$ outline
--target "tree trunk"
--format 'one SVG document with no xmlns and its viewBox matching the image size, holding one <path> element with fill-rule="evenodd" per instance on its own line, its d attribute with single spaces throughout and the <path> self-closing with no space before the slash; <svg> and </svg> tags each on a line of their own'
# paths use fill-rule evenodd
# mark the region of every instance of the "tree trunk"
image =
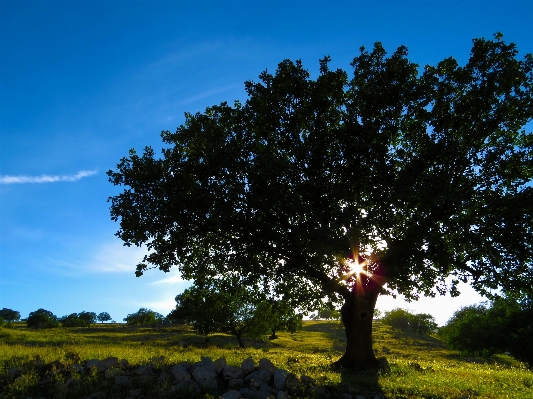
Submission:
<svg viewBox="0 0 533 399">
<path fill-rule="evenodd" d="M 356 283 L 351 291 L 344 295 L 345 302 L 341 308 L 342 321 L 345 328 L 346 340 L 346 352 L 334 365 L 338 367 L 350 368 L 359 371 L 378 370 L 378 362 L 374 354 L 372 347 L 372 326 L 373 314 L 381 286 L 377 284 L 372 284 L 365 286 Z"/>
<path fill-rule="evenodd" d="M 245 346 L 244 342 L 242 338 L 242 334 L 241 331 L 239 331 L 235 330 L 234 333 L 236 335 L 239 345 L 241 348 L 245 348 Z"/>
</svg>

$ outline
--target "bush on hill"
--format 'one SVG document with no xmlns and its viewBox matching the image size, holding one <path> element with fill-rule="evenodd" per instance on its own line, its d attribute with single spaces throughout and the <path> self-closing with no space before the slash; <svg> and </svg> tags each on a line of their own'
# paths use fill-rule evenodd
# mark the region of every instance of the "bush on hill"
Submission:
<svg viewBox="0 0 533 399">
<path fill-rule="evenodd" d="M 80 316 L 76 313 L 72 313 L 72 314 L 63 317 L 59 319 L 63 327 L 88 327 L 88 323 L 86 321 L 79 317 Z"/>
<path fill-rule="evenodd" d="M 30 313 L 26 321 L 29 328 L 39 329 L 48 328 L 55 328 L 60 326 L 57 317 L 51 312 L 47 310 L 41 308 L 36 311 Z"/>
<path fill-rule="evenodd" d="M 414 314 L 405 309 L 397 308 L 391 311 L 386 311 L 381 320 L 385 324 L 391 326 L 395 330 L 397 329 L 403 331 L 409 329 L 414 332 L 419 334 L 420 336 L 434 332 L 437 328 L 437 325 L 433 316 L 429 314 Z"/>
<path fill-rule="evenodd" d="M 127 324 L 132 325 L 148 325 L 152 324 L 161 323 L 164 321 L 164 316 L 160 314 L 149 309 L 144 308 L 140 308 L 136 313 L 128 314 L 126 318 L 123 319 Z"/>
</svg>

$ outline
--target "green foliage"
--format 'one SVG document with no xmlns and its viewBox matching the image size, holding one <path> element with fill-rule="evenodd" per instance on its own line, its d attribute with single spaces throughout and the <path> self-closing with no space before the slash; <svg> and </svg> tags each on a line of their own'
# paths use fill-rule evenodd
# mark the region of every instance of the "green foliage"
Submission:
<svg viewBox="0 0 533 399">
<path fill-rule="evenodd" d="M 56 328 L 60 326 L 56 316 L 51 312 L 41 308 L 30 313 L 26 321 L 28 327 L 36 329 Z"/>
<path fill-rule="evenodd" d="M 409 326 L 412 331 L 417 332 L 420 336 L 432 333 L 436 331 L 438 326 L 433 316 L 429 314 L 425 314 L 416 314 L 410 315 L 409 320 Z"/>
<path fill-rule="evenodd" d="M 78 317 L 86 322 L 88 326 L 95 323 L 97 319 L 97 316 L 95 312 L 90 312 L 82 311 L 82 312 L 78 314 Z"/>
<path fill-rule="evenodd" d="M 3 327 L 5 323 L 5 321 L 1 316 L 0 318 L 0 327 Z"/>
<path fill-rule="evenodd" d="M 398 329 L 404 332 L 409 326 L 409 321 L 411 314 L 408 310 L 397 308 L 390 311 L 386 311 L 384 317 L 382 318 L 382 322 L 387 325 L 392 326 L 393 330 Z"/>
<path fill-rule="evenodd" d="M 141 308 L 135 313 L 129 314 L 123 319 L 127 324 L 132 325 L 151 325 L 159 323 L 162 323 L 164 319 L 163 315 L 146 308 Z"/>
<path fill-rule="evenodd" d="M 317 320 L 339 320 L 341 317 L 340 311 L 336 309 L 328 308 L 324 308 L 320 310 L 316 313 L 317 314 L 311 316 L 312 319 Z"/>
<path fill-rule="evenodd" d="M 166 317 L 172 321 L 190 323 L 199 334 L 208 334 L 219 332 L 235 335 L 241 347 L 245 346 L 243 337 L 262 339 L 267 332 L 272 332 L 272 338 L 276 337 L 276 331 L 289 331 L 294 332 L 301 329 L 302 317 L 294 312 L 290 304 L 281 300 L 269 300 L 260 290 L 252 290 L 243 285 L 237 283 L 232 285 L 218 284 L 213 280 L 210 285 L 194 286 L 186 290 L 181 294 L 176 296 L 177 307 Z"/>
<path fill-rule="evenodd" d="M 491 356 L 496 350 L 498 346 L 498 337 L 500 333 L 496 331 L 502 325 L 494 325 L 493 321 L 487 317 L 488 310 L 486 306 L 482 304 L 465 306 L 454 313 L 453 317 L 448 321 L 446 325 L 439 330 L 439 334 L 445 338 L 447 342 L 452 348 L 474 354 L 484 353 Z"/>
<path fill-rule="evenodd" d="M 19 321 L 20 319 L 20 312 L 10 309 L 4 308 L 0 310 L 0 317 L 4 319 L 4 320 L 8 322 Z"/>
<path fill-rule="evenodd" d="M 112 319 L 108 312 L 102 312 L 98 314 L 97 319 L 99 321 L 103 323 L 103 322 L 112 320 Z"/>
<path fill-rule="evenodd" d="M 137 268 L 138 276 L 151 264 L 165 270 L 178 266 L 186 278 L 201 281 L 215 271 L 222 274 L 229 270 L 249 279 L 251 284 L 265 278 L 309 299 L 333 292 L 345 295 L 337 276 L 345 275 L 345 265 L 338 261 L 354 250 L 371 260 L 367 268 L 376 275 L 381 264 L 385 284 L 407 295 L 430 294 L 441 278 L 457 271 L 460 276 L 475 276 L 477 290 L 491 289 L 498 285 L 511 290 L 530 287 L 532 250 L 530 228 L 533 203 L 532 170 L 533 136 L 521 129 L 532 117 L 533 57 L 518 59 L 516 46 L 500 40 L 475 39 L 468 64 L 461 66 L 452 57 L 422 69 L 407 59 L 407 49 L 401 46 L 390 57 L 379 42 L 370 52 L 364 49 L 353 59 L 351 80 L 346 71 L 328 69 L 329 57 L 320 60 L 320 75 L 314 81 L 300 61 L 283 60 L 274 75 L 263 72 L 259 82 L 246 81 L 247 103 L 223 104 L 207 108 L 204 113 L 186 114 L 186 122 L 174 132 L 161 132 L 166 147 L 159 159 L 152 148 L 146 148 L 141 156 L 134 150 L 107 174 L 111 183 L 128 187 L 120 194 L 110 198 L 112 219 L 120 222 L 119 237 L 128 245 L 149 244 L 153 250 Z M 488 265 L 497 265 L 502 270 L 494 275 Z"/>
<path fill-rule="evenodd" d="M 266 317 L 271 317 L 272 321 L 271 329 L 272 333 L 271 338 L 276 338 L 276 331 L 286 331 L 293 333 L 302 329 L 302 323 L 303 315 L 295 312 L 294 307 L 290 302 L 282 300 L 268 300 L 269 309 L 266 309 L 270 312 L 265 314 Z"/>
<path fill-rule="evenodd" d="M 384 324 L 391 326 L 393 330 L 399 329 L 397 330 L 405 331 L 408 329 L 419 334 L 420 336 L 434 332 L 437 328 L 437 325 L 433 316 L 428 314 L 414 314 L 407 310 L 401 308 L 397 308 L 390 311 L 386 311 L 381 319 Z"/>
<path fill-rule="evenodd" d="M 531 339 L 533 331 L 533 308 L 529 298 L 521 303 L 511 298 L 499 298 L 492 301 L 490 305 L 482 304 L 467 306 L 454 313 L 453 317 L 439 331 L 439 335 L 443 337 L 452 348 L 473 354 L 484 354 L 490 356 L 494 354 L 509 351 L 517 358 L 533 366 L 533 344 Z"/>
<path fill-rule="evenodd" d="M 90 325 L 96 322 L 97 316 L 95 312 L 89 312 L 83 311 L 79 313 L 74 313 L 63 317 L 59 319 L 59 320 L 64 327 L 90 327 Z"/>
<path fill-rule="evenodd" d="M 533 369 L 533 340 L 530 338 L 533 337 L 533 296 L 530 295 L 524 300 L 520 302 L 520 310 L 516 311 L 509 317 L 508 330 L 507 350 L 513 354 L 513 356 L 520 360 L 529 364 L 529 367 Z"/>
<path fill-rule="evenodd" d="M 59 319 L 63 327 L 88 327 L 88 325 L 87 321 L 79 317 L 78 313 L 74 313 L 63 317 Z"/>
</svg>

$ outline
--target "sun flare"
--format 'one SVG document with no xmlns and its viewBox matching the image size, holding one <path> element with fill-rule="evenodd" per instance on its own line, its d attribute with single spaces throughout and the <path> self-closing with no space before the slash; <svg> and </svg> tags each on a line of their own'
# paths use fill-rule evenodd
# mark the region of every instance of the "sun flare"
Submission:
<svg viewBox="0 0 533 399">
<path fill-rule="evenodd" d="M 350 274 L 353 275 L 360 275 L 360 274 L 365 272 L 365 271 L 364 267 L 366 262 L 360 263 L 358 261 L 348 260 L 348 264 L 350 268 Z"/>
</svg>

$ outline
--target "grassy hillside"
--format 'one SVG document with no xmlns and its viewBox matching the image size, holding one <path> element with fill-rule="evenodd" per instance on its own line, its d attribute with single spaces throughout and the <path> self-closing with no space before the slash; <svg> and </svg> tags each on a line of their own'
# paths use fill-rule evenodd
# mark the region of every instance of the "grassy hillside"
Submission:
<svg viewBox="0 0 533 399">
<path fill-rule="evenodd" d="M 198 362 L 203 355 L 215 359 L 225 357 L 228 364 L 236 366 L 249 357 L 257 362 L 264 357 L 268 358 L 278 367 L 298 375 L 305 374 L 315 379 L 318 384 L 333 387 L 341 387 L 340 392 L 351 386 L 352 393 L 380 392 L 387 398 L 440 398 L 444 399 L 471 398 L 533 398 L 533 373 L 511 357 L 502 355 L 490 359 L 466 357 L 447 348 L 445 344 L 433 337 L 419 337 L 415 334 L 398 332 L 376 322 L 374 330 L 374 346 L 377 356 L 385 356 L 390 363 L 391 372 L 376 377 L 356 375 L 348 371 L 332 370 L 329 365 L 341 355 L 344 347 L 344 332 L 339 322 L 305 321 L 303 330 L 295 334 L 278 333 L 279 339 L 262 342 L 247 342 L 249 348 L 239 349 L 235 337 L 219 334 L 206 337 L 196 335 L 185 327 L 139 328 L 108 324 L 95 326 L 88 329 L 58 329 L 39 331 L 28 330 L 23 324 L 15 324 L 14 328 L 0 328 L 0 379 L 5 397 L 26 397 L 26 388 L 32 384 L 31 376 L 14 382 L 6 378 L 10 369 L 30 364 L 36 358 L 48 363 L 58 360 L 66 364 L 78 363 L 90 359 L 102 359 L 112 356 L 127 360 L 132 365 L 143 365 L 156 360 L 159 364 L 170 365 L 183 361 Z"/>
</svg>

